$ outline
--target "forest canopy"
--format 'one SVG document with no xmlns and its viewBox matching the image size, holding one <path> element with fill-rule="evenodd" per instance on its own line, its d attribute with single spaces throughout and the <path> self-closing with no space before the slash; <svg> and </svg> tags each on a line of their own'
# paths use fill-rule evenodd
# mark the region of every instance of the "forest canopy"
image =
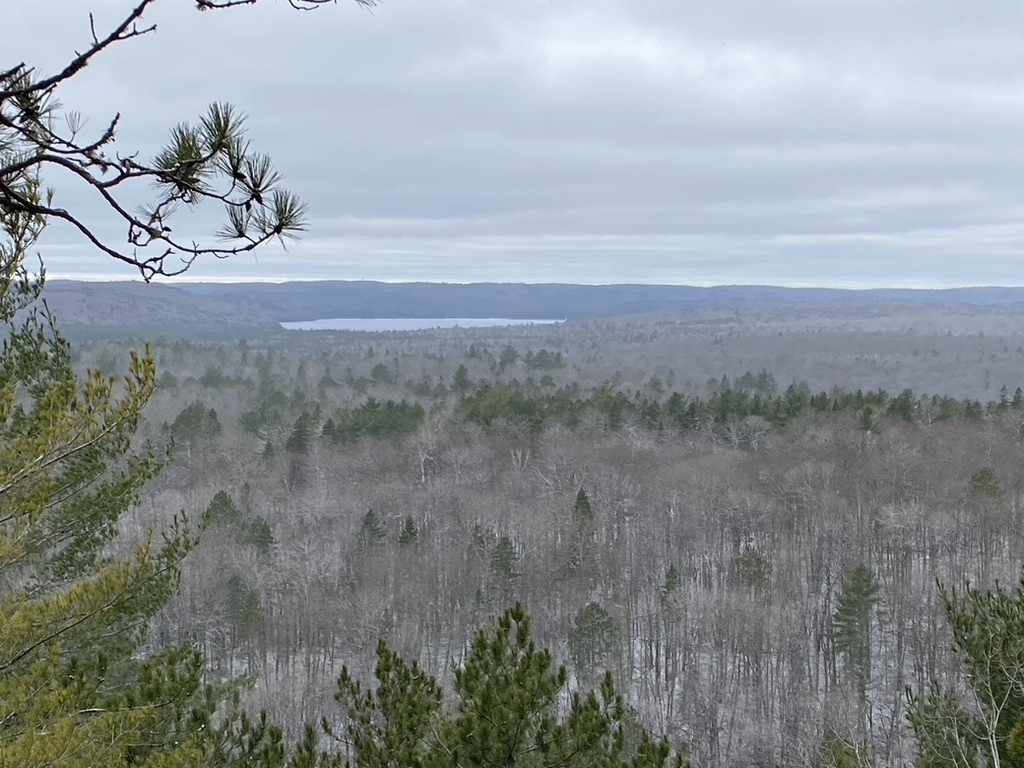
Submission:
<svg viewBox="0 0 1024 768">
<path fill-rule="evenodd" d="M 306 231 L 305 209 L 267 157 L 250 145 L 241 112 L 224 102 L 171 129 L 166 145 L 150 159 L 118 144 L 119 116 L 100 119 L 98 130 L 59 103 L 62 91 L 112 46 L 144 44 L 153 0 L 141 0 L 110 28 L 84 30 L 86 45 L 53 75 L 16 61 L 0 71 L 0 497 L 0 766 L 257 766 L 514 765 L 531 766 L 804 765 L 1007 766 L 1024 758 L 1022 587 L 1001 587 L 1020 574 L 1024 392 L 1005 387 L 991 400 L 836 386 L 822 391 L 761 369 L 722 372 L 700 385 L 645 371 L 592 378 L 610 348 L 582 327 L 458 337 L 435 350 L 417 336 L 382 354 L 350 335 L 307 344 L 264 334 L 248 345 L 69 343 L 42 299 L 46 275 L 31 259 L 48 224 L 61 221 L 92 247 L 150 279 L 183 273 L 198 259 L 242 254 Z M 127 235 L 112 241 L 83 211 L 61 203 L 72 186 L 96 199 Z M 193 232 L 190 211 L 219 206 L 220 228 Z M 254 4 L 252 0 L 196 0 L 201 12 Z M 288 0 L 295 9 L 313 9 L 328 0 Z"/>
</svg>

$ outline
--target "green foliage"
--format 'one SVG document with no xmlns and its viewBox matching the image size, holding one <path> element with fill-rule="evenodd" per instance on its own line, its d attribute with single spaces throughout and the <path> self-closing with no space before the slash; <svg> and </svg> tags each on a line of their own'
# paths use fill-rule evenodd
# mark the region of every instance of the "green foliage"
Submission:
<svg viewBox="0 0 1024 768">
<path fill-rule="evenodd" d="M 578 530 L 585 529 L 589 531 L 590 527 L 594 525 L 594 512 L 588 496 L 584 488 L 581 487 L 578 491 L 573 507 L 572 516 L 574 527 Z"/>
<path fill-rule="evenodd" d="M 238 380 L 224 375 L 220 369 L 210 365 L 199 379 L 199 384 L 207 388 L 217 389 L 240 383 Z"/>
<path fill-rule="evenodd" d="M 864 565 L 859 565 L 844 579 L 833 617 L 833 632 L 836 649 L 845 655 L 847 669 L 852 676 L 862 699 L 866 694 L 866 689 L 871 673 L 871 621 L 873 613 L 880 600 L 880 585 L 871 569 Z"/>
<path fill-rule="evenodd" d="M 195 401 L 181 410 L 170 426 L 169 430 L 172 437 L 175 441 L 190 443 L 214 439 L 221 434 L 222 428 L 215 410 L 207 408 L 205 404 L 199 401 Z"/>
<path fill-rule="evenodd" d="M 414 662 L 409 664 L 381 641 L 377 647 L 376 687 L 370 690 L 354 678 L 346 666 L 340 675 L 336 697 L 346 718 L 344 740 L 355 753 L 354 768 L 410 768 L 437 765 L 438 733 L 445 720 L 442 708 L 443 694 L 437 682 Z"/>
<path fill-rule="evenodd" d="M 215 494 L 203 515 L 203 522 L 207 525 L 235 526 L 242 518 L 242 514 L 232 498 L 222 489 Z"/>
<path fill-rule="evenodd" d="M 462 397 L 469 391 L 471 384 L 469 372 L 465 365 L 460 364 L 453 377 L 452 390 Z"/>
<path fill-rule="evenodd" d="M 778 389 L 778 384 L 774 376 L 763 367 L 760 372 L 756 374 L 748 371 L 734 380 L 734 387 L 739 390 L 759 395 L 764 398 L 770 398 L 774 396 Z"/>
<path fill-rule="evenodd" d="M 750 589 L 759 592 L 766 589 L 770 586 L 772 570 L 771 563 L 766 556 L 754 547 L 747 547 L 736 559 L 734 563 L 734 583 L 738 586 Z"/>
<path fill-rule="evenodd" d="M 970 479 L 970 486 L 972 494 L 978 497 L 993 499 L 1002 499 L 1005 495 L 1005 491 L 995 472 L 991 468 L 985 467 L 976 472 Z"/>
<path fill-rule="evenodd" d="M 228 580 L 226 587 L 225 609 L 232 631 L 234 643 L 244 643 L 251 638 L 262 621 L 262 608 L 259 594 L 245 583 L 243 579 L 237 574 L 233 574 Z"/>
<path fill-rule="evenodd" d="M 491 560 L 491 567 L 496 579 L 501 600 L 506 604 L 512 599 L 515 583 L 521 574 L 519 570 L 519 556 L 515 544 L 509 536 L 502 536 L 495 547 Z"/>
<path fill-rule="evenodd" d="M 680 592 L 682 584 L 682 579 L 679 571 L 675 564 L 671 564 L 667 570 L 664 582 L 661 591 L 662 599 L 666 601 L 671 599 Z"/>
<path fill-rule="evenodd" d="M 601 674 L 616 666 L 621 650 L 619 632 L 615 620 L 600 604 L 592 602 L 582 609 L 576 617 L 569 638 L 569 647 L 574 669 L 581 681 L 591 685 Z"/>
<path fill-rule="evenodd" d="M 411 404 L 403 400 L 399 403 L 389 400 L 383 403 L 371 398 L 363 404 L 353 409 L 339 409 L 324 426 L 323 435 L 334 442 L 351 443 L 365 437 L 388 438 L 399 438 L 416 432 L 424 422 L 427 413 L 419 403 Z"/>
<path fill-rule="evenodd" d="M 157 387 L 152 353 L 133 354 L 121 381 L 95 369 L 78 378 L 68 344 L 45 309 L 34 307 L 43 286 L 43 269 L 34 278 L 23 265 L 51 217 L 65 221 L 95 249 L 138 269 L 144 279 L 184 272 L 199 255 L 225 257 L 304 230 L 305 207 L 283 188 L 269 158 L 253 152 L 245 135 L 244 118 L 228 104 L 213 104 L 195 124 L 177 123 L 164 147 L 151 161 L 116 143 L 120 116 L 99 118 L 90 132 L 82 115 L 64 111 L 57 96 L 90 62 L 118 43 L 150 34 L 157 28 L 142 18 L 154 3 L 133 3 L 111 27 L 93 26 L 91 40 L 52 76 L 27 63 L 0 66 L 0 413 L 0 764 L 5 768 L 49 768 L 230 766 L 246 747 L 264 766 L 279 765 L 280 734 L 227 713 L 223 728 L 213 727 L 225 690 L 205 684 L 206 660 L 190 645 L 153 651 L 147 645 L 147 628 L 177 589 L 180 562 L 197 542 L 183 520 L 161 534 L 114 546 L 120 521 L 162 464 L 155 447 L 136 439 L 142 410 Z M 124 227 L 95 227 L 72 208 L 55 206 L 55 192 L 42 187 L 43 169 L 53 176 L 62 168 L 99 199 Z M 168 428 L 181 442 L 208 439 L 220 433 L 216 413 L 194 402 Z M 192 211 L 204 202 L 224 207 L 224 225 L 212 236 L 225 245 L 204 244 L 199 233 L 186 230 L 206 216 L 185 217 L 179 233 L 171 224 L 177 211 Z M 241 5 L 233 0 L 202 0 L 200 10 Z M 104 238 L 110 231 L 126 231 L 127 243 L 120 246 Z M 150 186 L 154 196 L 139 207 L 138 191 Z M 318 1 L 294 0 L 293 7 L 316 7 Z"/>
<path fill-rule="evenodd" d="M 369 691 L 345 669 L 340 678 L 337 698 L 347 719 L 344 732 L 338 736 L 354 749 L 353 768 L 388 768 L 460 766 L 499 766 L 531 768 L 658 768 L 683 765 L 682 756 L 664 739 L 655 741 L 646 730 L 635 728 L 609 674 L 596 692 L 570 694 L 567 712 L 559 708 L 569 682 L 565 667 L 556 667 L 550 651 L 538 649 L 530 637 L 530 620 L 518 604 L 477 634 L 465 663 L 455 669 L 454 701 L 446 707 L 441 686 L 417 664 L 404 662 L 383 641 L 378 648 L 377 686 Z"/>
<path fill-rule="evenodd" d="M 318 426 L 318 419 L 315 412 L 304 411 L 295 421 L 285 445 L 285 450 L 291 453 L 303 455 L 310 453 Z"/>
<path fill-rule="evenodd" d="M 614 378 L 586 395 L 575 385 L 548 392 L 545 387 L 524 386 L 515 381 L 486 384 L 462 398 L 457 411 L 465 420 L 487 428 L 506 423 L 527 425 L 532 431 L 538 431 L 553 423 L 574 427 L 586 415 L 598 417 L 607 429 L 614 430 L 638 426 L 649 431 L 710 429 L 726 430 L 752 416 L 763 418 L 773 429 L 783 429 L 796 420 L 813 414 L 846 413 L 853 415 L 863 432 L 878 434 L 881 430 L 883 417 L 898 418 L 916 424 L 926 411 L 931 421 L 977 420 L 999 409 L 996 403 L 985 406 L 974 400 L 959 401 L 949 397 L 920 397 L 907 389 L 894 399 L 883 390 L 850 392 L 840 388 L 814 394 L 805 383 L 791 385 L 782 395 L 762 394 L 773 388 L 774 379 L 768 373 L 754 375 L 748 373 L 742 377 L 752 388 L 731 388 L 725 376 L 722 383 L 716 381 L 707 400 L 672 392 L 666 399 L 657 387 L 647 387 L 631 396 L 619 390 Z M 428 384 L 424 384 L 425 397 L 431 394 Z M 415 392 L 421 386 L 410 383 Z M 555 383 L 548 379 L 548 389 Z"/>
<path fill-rule="evenodd" d="M 876 434 L 880 431 L 878 419 L 874 409 L 870 406 L 866 406 L 858 412 L 858 425 L 861 431 L 867 434 Z"/>
<path fill-rule="evenodd" d="M 285 425 L 291 406 L 288 396 L 279 389 L 270 386 L 264 381 L 258 390 L 256 400 L 251 408 L 240 417 L 241 426 L 246 432 L 262 439 L 266 439 L 268 435 Z"/>
<path fill-rule="evenodd" d="M 876 763 L 873 750 L 869 744 L 841 737 L 836 731 L 830 729 L 823 740 L 819 749 L 818 764 L 821 768 L 873 768 Z"/>
<path fill-rule="evenodd" d="M 0 221 L 9 239 L 0 245 L 0 317 L 7 332 L 0 353 L 0 530 L 0 755 L 5 766 L 76 766 L 141 764 L 188 765 L 201 760 L 212 709 L 206 704 L 204 659 L 189 647 L 169 649 L 146 658 L 141 652 L 149 622 L 175 593 L 179 562 L 196 543 L 182 523 L 158 537 L 145 538 L 126 559 L 109 558 L 104 551 L 117 534 L 119 520 L 137 500 L 141 488 L 160 468 L 157 452 L 150 445 L 133 452 L 133 439 L 143 409 L 155 388 L 155 366 L 151 354 L 133 355 L 127 375 L 120 383 L 95 371 L 80 381 L 73 369 L 69 347 L 48 316 L 29 307 L 42 287 L 20 267 L 28 222 L 0 208 Z"/>
<path fill-rule="evenodd" d="M 317 385 L 318 391 L 322 398 L 327 390 L 336 389 L 341 386 L 331 375 L 329 367 L 328 367 L 319 381 Z"/>
<path fill-rule="evenodd" d="M 396 383 L 396 378 L 389 366 L 385 363 L 377 363 L 371 371 L 370 378 L 374 383 L 382 385 L 392 385 Z"/>
<path fill-rule="evenodd" d="M 409 547 L 414 545 L 418 542 L 420 534 L 419 528 L 413 517 L 409 514 L 404 520 L 403 526 L 398 539 L 400 545 L 404 547 Z"/>
<path fill-rule="evenodd" d="M 518 567 L 518 554 L 514 543 L 510 537 L 502 536 L 497 543 L 491 561 L 492 570 L 500 579 L 513 579 L 519 576 Z"/>
<path fill-rule="evenodd" d="M 1019 683 L 1024 676 L 1024 579 L 1024 574 L 1015 591 L 1000 588 L 990 591 L 978 590 L 968 585 L 961 591 L 939 584 L 941 600 L 966 674 L 970 695 L 965 699 L 933 682 L 927 694 L 909 694 L 909 720 L 918 742 L 918 765 L 930 768 L 984 765 L 1020 765 L 1024 759 L 1024 694 Z"/>
<path fill-rule="evenodd" d="M 525 365 L 532 370 L 557 370 L 566 368 L 567 362 L 561 352 L 550 352 L 546 349 L 542 349 L 536 353 L 529 351 L 522 358 Z"/>
<path fill-rule="evenodd" d="M 498 363 L 498 369 L 500 373 L 515 365 L 519 358 L 519 354 L 517 349 L 511 345 L 506 345 L 499 354 Z"/>
<path fill-rule="evenodd" d="M 235 544 L 251 546 L 261 555 L 269 555 L 275 543 L 271 527 L 263 517 L 258 515 L 249 519 L 225 491 L 217 491 L 203 515 L 203 525 L 210 529 L 223 531 Z"/>
<path fill-rule="evenodd" d="M 386 531 L 377 514 L 370 508 L 364 517 L 360 530 L 359 537 L 361 546 L 366 547 L 372 547 L 383 542 L 386 538 Z"/>
<path fill-rule="evenodd" d="M 250 545 L 260 554 L 266 556 L 270 554 L 276 542 L 271 528 L 266 519 L 258 515 L 247 525 L 243 538 L 243 543 Z"/>
<path fill-rule="evenodd" d="M 168 143 L 151 160 L 115 145 L 118 119 L 98 121 L 104 126 L 90 131 L 80 114 L 64 111 L 57 95 L 93 58 L 112 45 L 154 30 L 141 21 L 151 3 L 144 3 L 125 13 L 119 28 L 94 30 L 93 43 L 55 76 L 43 77 L 36 68 L 23 63 L 0 68 L 0 178 L 5 179 L 0 194 L 0 209 L 6 213 L 3 226 L 19 256 L 25 255 L 49 216 L 69 222 L 98 250 L 138 269 L 144 279 L 184 272 L 201 254 L 221 257 L 252 250 L 271 239 L 293 236 L 305 229 L 305 209 L 300 201 L 279 185 L 281 180 L 268 157 L 253 152 L 246 136 L 244 117 L 228 104 L 214 103 L 195 124 L 180 122 L 171 129 Z M 112 213 L 127 226 L 125 246 L 108 239 L 105 232 L 78 218 L 76 210 L 53 206 L 54 192 L 41 189 L 41 173 L 62 165 L 75 168 L 75 181 L 101 193 Z M 181 221 L 181 232 L 171 225 L 180 210 L 191 211 L 205 203 L 224 208 L 223 226 L 205 236 L 195 231 L 195 216 Z M 154 191 L 149 201 L 138 207 L 138 181 L 145 180 Z M 238 5 L 224 0 L 204 0 L 203 6 Z M 230 245 L 202 244 L 214 237 Z"/>
<path fill-rule="evenodd" d="M 541 408 L 538 401 L 527 398 L 523 393 L 507 384 L 498 383 L 491 385 L 485 385 L 472 395 L 462 400 L 459 407 L 461 413 L 466 420 L 488 428 L 500 422 L 529 424 L 532 429 L 538 429 L 542 423 Z"/>
<path fill-rule="evenodd" d="M 972 768 L 983 763 L 979 763 L 979 755 L 988 751 L 985 735 L 985 725 L 972 713 L 968 712 L 956 694 L 941 687 L 933 682 L 924 697 L 908 691 L 908 719 L 917 741 L 917 753 L 915 764 L 919 768 Z"/>
<path fill-rule="evenodd" d="M 581 487 L 577 493 L 572 510 L 572 533 L 569 543 L 570 549 L 568 566 L 575 576 L 591 586 L 593 586 L 599 574 L 597 539 L 597 527 L 594 510 L 585 489 Z"/>
<path fill-rule="evenodd" d="M 889 415 L 900 419 L 908 423 L 915 423 L 917 420 L 919 403 L 914 391 L 908 388 L 903 390 L 900 394 L 890 402 L 888 409 Z"/>
<path fill-rule="evenodd" d="M 234 690 L 232 701 L 222 724 L 212 735 L 208 766 L 212 768 L 228 768 L 234 766 L 253 768 L 283 768 L 286 764 L 286 749 L 283 730 L 269 721 L 265 712 L 256 720 L 252 720 L 241 704 L 238 692 Z"/>
</svg>

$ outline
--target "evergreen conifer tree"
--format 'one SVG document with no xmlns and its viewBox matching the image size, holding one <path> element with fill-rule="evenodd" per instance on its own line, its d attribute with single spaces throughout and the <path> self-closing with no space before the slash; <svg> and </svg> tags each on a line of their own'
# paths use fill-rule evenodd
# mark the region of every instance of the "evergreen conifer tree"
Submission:
<svg viewBox="0 0 1024 768">
<path fill-rule="evenodd" d="M 599 572 L 597 544 L 597 527 L 594 510 L 585 489 L 581 487 L 578 492 L 572 510 L 572 536 L 570 540 L 569 568 L 582 583 L 592 587 L 596 582 Z"/>
<path fill-rule="evenodd" d="M 262 556 L 268 556 L 274 548 L 276 542 L 271 528 L 265 517 L 258 515 L 248 524 L 243 538 L 243 542 L 250 545 Z"/>
<path fill-rule="evenodd" d="M 468 370 L 465 365 L 461 364 L 460 365 L 453 377 L 452 390 L 462 396 L 466 394 L 472 386 Z"/>
<path fill-rule="evenodd" d="M 156 385 L 155 363 L 150 352 L 134 355 L 121 382 L 95 370 L 80 378 L 73 368 L 70 347 L 39 300 L 44 278 L 42 266 L 29 272 L 24 263 L 50 219 L 62 220 L 100 252 L 138 269 L 144 279 L 185 271 L 195 258 L 251 251 L 266 242 L 302 231 L 304 206 L 282 187 L 269 159 L 250 151 L 241 116 L 228 105 L 216 104 L 194 125 L 178 124 L 165 149 L 150 161 L 116 143 L 119 116 L 98 119 L 91 133 L 79 114 L 61 112 L 59 93 L 96 58 L 112 47 L 155 31 L 143 18 L 157 0 L 132 2 L 121 21 L 106 29 L 95 24 L 89 42 L 52 76 L 25 62 L 0 65 L 0 430 L 0 764 L 5 768 L 94 768 L 100 766 L 226 766 L 247 753 L 264 761 L 280 757 L 280 733 L 265 724 L 230 717 L 215 733 L 212 716 L 224 699 L 222 690 L 205 685 L 205 659 L 191 646 L 153 650 L 147 646 L 147 628 L 178 587 L 178 564 L 196 543 L 184 521 L 138 542 L 128 557 L 110 555 L 120 520 L 161 465 L 157 449 L 133 444 L 140 416 Z M 62 176 L 92 193 L 124 227 L 128 242 L 119 246 L 73 208 L 56 205 L 56 192 L 46 187 Z M 219 244 L 170 226 L 175 210 L 189 210 L 206 201 L 226 208 Z M 140 208 L 135 191 L 142 180 L 153 184 L 154 198 Z M 201 11 L 238 5 L 234 0 L 201 0 Z M 293 0 L 293 7 L 315 7 L 325 0 Z M 216 424 L 216 414 L 205 410 L 201 422 Z"/>
<path fill-rule="evenodd" d="M 573 628 L 569 636 L 569 645 L 573 666 L 580 681 L 587 685 L 591 685 L 604 673 L 617 666 L 620 644 L 618 629 L 615 621 L 605 608 L 597 603 L 589 603 L 576 617 Z"/>
<path fill-rule="evenodd" d="M 909 720 L 918 742 L 917 765 L 929 768 L 964 768 L 976 766 L 1014 766 L 1024 764 L 1024 692 L 1020 683 L 1024 678 L 1024 575 L 1013 592 L 1000 587 L 992 591 L 980 590 L 967 585 L 962 591 L 939 584 L 940 597 L 967 677 L 967 696 L 934 683 L 928 691 L 911 693 L 909 697 Z"/>
<path fill-rule="evenodd" d="M 498 596 L 504 605 L 508 605 L 512 600 L 515 582 L 520 575 L 519 568 L 519 556 L 515 544 L 509 536 L 502 536 L 495 547 L 491 560 L 491 568 L 497 582 Z"/>
<path fill-rule="evenodd" d="M 234 526 L 241 520 L 242 514 L 235 502 L 227 492 L 221 490 L 214 495 L 203 515 L 203 522 L 207 525 L 215 525 Z"/>
<path fill-rule="evenodd" d="M 833 619 L 834 638 L 836 649 L 844 655 L 847 669 L 856 687 L 859 705 L 863 708 L 867 701 L 867 688 L 871 675 L 871 617 L 879 601 L 880 584 L 871 569 L 862 564 L 853 570 L 843 582 Z"/>
<path fill-rule="evenodd" d="M 658 768 L 683 765 L 682 757 L 666 739 L 657 740 L 631 720 L 625 702 L 615 688 L 611 675 L 606 675 L 598 691 L 570 694 L 567 712 L 559 709 L 569 681 L 565 668 L 556 666 L 550 651 L 537 648 L 531 637 L 530 619 L 518 604 L 477 634 L 467 660 L 455 670 L 454 701 L 446 708 L 441 685 L 415 663 L 404 662 L 383 641 L 378 648 L 377 685 L 370 691 L 344 670 L 340 678 L 337 698 L 346 717 L 345 730 L 337 736 L 353 748 L 352 768 L 384 768 L 470 766 L 504 766 L 508 768 Z"/>
<path fill-rule="evenodd" d="M 415 545 L 419 538 L 420 533 L 419 528 L 413 517 L 410 515 L 405 517 L 402 530 L 399 535 L 399 544 L 404 547 Z"/>
<path fill-rule="evenodd" d="M 386 537 L 386 531 L 379 517 L 373 509 L 369 509 L 364 517 L 360 530 L 359 537 L 359 542 L 362 547 L 372 547 L 384 541 Z"/>
<path fill-rule="evenodd" d="M 0 244 L 0 321 L 8 329 L 0 353 L 0 744 L 3 764 L 12 766 L 191 765 L 203 758 L 212 709 L 203 684 L 205 661 L 192 647 L 172 648 L 150 655 L 142 653 L 150 621 L 177 589 L 178 564 L 195 542 L 183 524 L 141 542 L 129 558 L 113 559 L 104 554 L 120 520 L 161 465 L 152 446 L 133 451 L 132 441 L 142 410 L 155 387 L 155 365 L 151 354 L 133 355 L 128 375 L 120 383 L 95 371 L 80 380 L 72 367 L 71 350 L 44 309 L 34 306 L 43 285 L 23 268 L 24 254 L 45 220 L 0 208 L 0 224 L 9 238 Z M 30 179 L 22 187 L 25 194 L 40 194 Z"/>
</svg>

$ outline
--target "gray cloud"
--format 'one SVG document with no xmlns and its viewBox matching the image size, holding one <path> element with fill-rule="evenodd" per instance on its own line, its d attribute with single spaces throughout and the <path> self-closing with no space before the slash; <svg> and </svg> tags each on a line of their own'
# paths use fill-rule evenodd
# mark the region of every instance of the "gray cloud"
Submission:
<svg viewBox="0 0 1024 768">
<path fill-rule="evenodd" d="M 1024 7 L 1004 0 L 973 4 L 943 0 L 838 0 L 832 2 L 724 0 L 681 3 L 670 0 L 520 0 L 509 2 L 387 0 L 372 15 L 345 1 L 305 15 L 276 0 L 229 12 L 198 14 L 187 0 L 163 0 L 153 12 L 159 34 L 121 46 L 83 73 L 65 99 L 99 124 L 115 111 L 122 111 L 124 147 L 156 150 L 172 123 L 198 115 L 211 100 L 228 99 L 248 113 L 252 140 L 270 153 L 311 209 L 312 233 L 285 253 L 271 249 L 252 257 L 195 266 L 192 277 L 226 279 L 333 278 L 707 283 L 746 282 L 834 285 L 1020 284 L 1024 257 L 1024 157 L 1019 138 L 1024 121 Z M 87 15 L 61 0 L 36 0 L 0 8 L 0 50 L 51 70 L 85 42 Z M 52 274 L 129 276 L 55 226 L 43 250 Z M 110 23 L 130 5 L 122 0 L 94 0 L 97 21 Z M 102 213 L 74 189 L 61 189 L 63 203 Z"/>
</svg>

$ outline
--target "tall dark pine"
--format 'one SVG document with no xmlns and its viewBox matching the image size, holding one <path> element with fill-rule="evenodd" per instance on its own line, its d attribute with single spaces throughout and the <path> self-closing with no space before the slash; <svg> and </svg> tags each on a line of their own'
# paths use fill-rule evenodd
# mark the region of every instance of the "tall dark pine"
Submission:
<svg viewBox="0 0 1024 768">
<path fill-rule="evenodd" d="M 867 706 L 867 689 L 871 674 L 871 633 L 873 612 L 880 601 L 880 584 L 871 569 L 864 565 L 859 565 L 844 579 L 833 618 L 833 630 L 836 649 L 844 656 L 847 670 L 855 685 L 859 704 L 862 709 Z"/>
</svg>

